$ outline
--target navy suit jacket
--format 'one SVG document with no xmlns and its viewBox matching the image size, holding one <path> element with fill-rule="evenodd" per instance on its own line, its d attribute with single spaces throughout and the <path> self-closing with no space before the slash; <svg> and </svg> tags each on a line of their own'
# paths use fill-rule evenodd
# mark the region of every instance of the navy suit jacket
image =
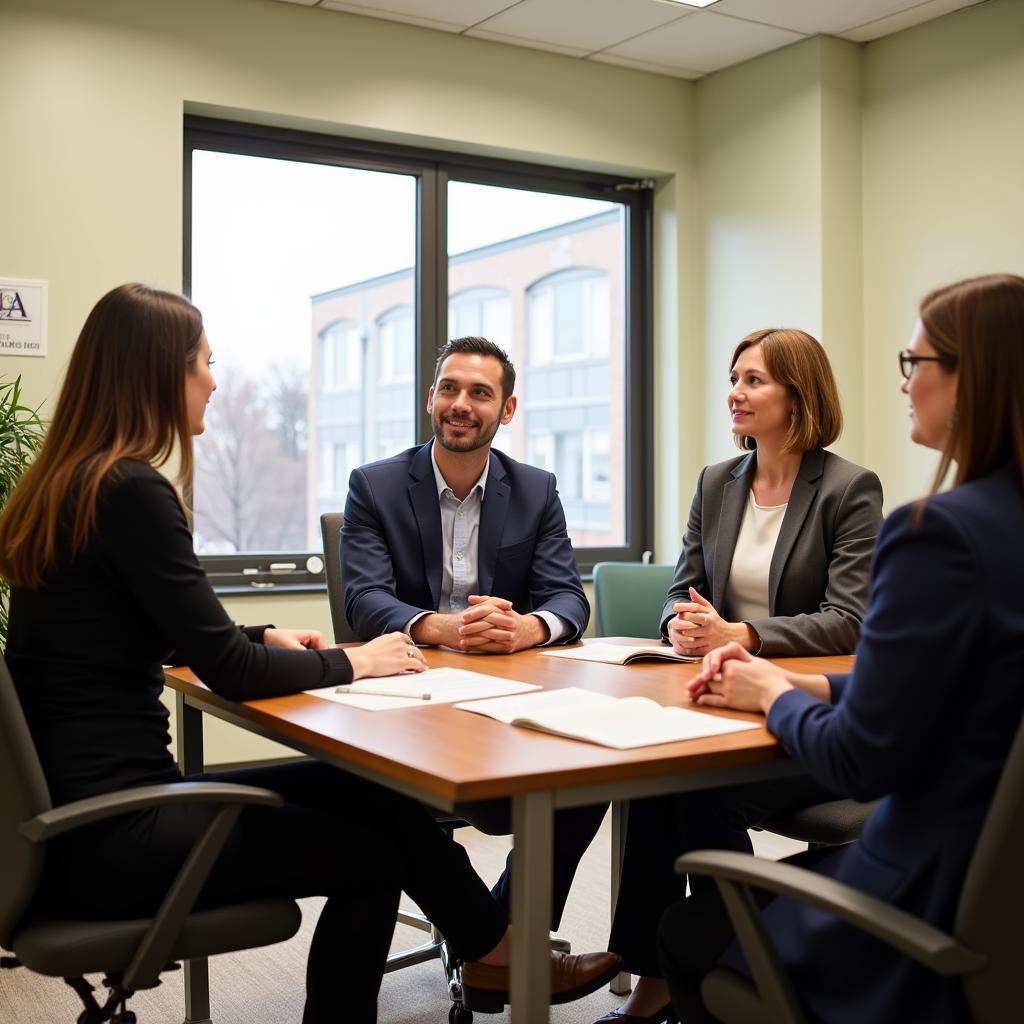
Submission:
<svg viewBox="0 0 1024 1024">
<path fill-rule="evenodd" d="M 767 724 L 811 776 L 842 794 L 863 800 L 885 797 L 857 842 L 827 854 L 814 869 L 918 915 L 944 929 L 952 928 L 967 867 L 1024 708 L 1024 549 L 1019 534 L 1024 517 L 1024 491 L 1010 476 L 991 476 L 930 498 L 918 523 L 914 504 L 895 511 L 882 527 L 874 560 L 870 596 L 852 675 L 832 677 L 833 704 L 825 705 L 801 691 L 786 692 L 772 707 Z M 779 897 L 763 915 L 811 1017 L 837 1024 L 907 1020 L 946 1024 L 968 1020 L 958 982 L 940 977 L 821 911 Z"/>
<path fill-rule="evenodd" d="M 401 629 L 417 614 L 438 609 L 442 579 L 442 540 L 439 502 L 429 443 L 352 471 L 341 536 L 341 561 L 347 619 L 358 636 L 365 639 Z M 478 532 L 478 593 L 509 599 L 520 614 L 549 610 L 563 619 L 570 629 L 561 642 L 576 642 L 589 622 L 589 606 L 582 587 L 553 474 L 518 462 L 492 449 Z"/>
</svg>

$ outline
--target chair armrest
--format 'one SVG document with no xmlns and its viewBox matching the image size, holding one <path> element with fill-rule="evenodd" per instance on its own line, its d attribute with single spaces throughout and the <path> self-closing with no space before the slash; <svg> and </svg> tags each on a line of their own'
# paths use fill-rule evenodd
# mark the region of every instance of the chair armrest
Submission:
<svg viewBox="0 0 1024 1024">
<path fill-rule="evenodd" d="M 706 875 L 723 882 L 750 886 L 789 897 L 831 913 L 855 925 L 940 974 L 955 975 L 970 973 L 982 969 L 988 960 L 985 956 L 965 947 L 951 936 L 919 918 L 843 883 L 794 865 L 727 851 L 698 851 L 677 858 L 676 872 Z"/>
<path fill-rule="evenodd" d="M 32 842 L 45 841 L 75 828 L 119 815 L 154 807 L 185 803 L 256 805 L 275 807 L 283 806 L 283 797 L 267 789 L 229 783 L 207 782 L 183 782 L 133 788 L 86 798 L 48 810 L 20 824 L 19 833 Z"/>
</svg>

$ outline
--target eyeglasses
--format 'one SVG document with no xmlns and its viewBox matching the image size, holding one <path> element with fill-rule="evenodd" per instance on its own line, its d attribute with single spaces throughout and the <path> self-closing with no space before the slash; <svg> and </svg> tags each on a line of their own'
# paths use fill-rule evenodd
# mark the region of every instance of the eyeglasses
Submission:
<svg viewBox="0 0 1024 1024">
<path fill-rule="evenodd" d="M 943 364 L 948 368 L 955 367 L 956 360 L 947 356 L 934 356 L 918 355 L 904 350 L 898 353 L 899 366 L 903 378 L 909 380 L 917 364 L 923 362 L 935 362 Z"/>
</svg>

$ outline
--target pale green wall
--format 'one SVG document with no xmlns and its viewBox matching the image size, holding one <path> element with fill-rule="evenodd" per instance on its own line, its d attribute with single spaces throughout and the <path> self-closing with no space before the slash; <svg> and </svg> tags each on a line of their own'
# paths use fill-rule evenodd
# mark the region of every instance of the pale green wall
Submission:
<svg viewBox="0 0 1024 1024">
<path fill-rule="evenodd" d="M 920 298 L 931 288 L 969 275 L 997 271 L 1024 274 L 1024 1 L 994 0 L 879 41 L 865 49 L 863 123 L 864 153 L 864 258 L 865 460 L 882 474 L 889 508 L 920 494 L 930 485 L 938 457 L 912 445 L 908 438 L 907 401 L 899 392 L 895 352 L 907 342 Z"/>
<path fill-rule="evenodd" d="M 860 47 L 837 39 L 811 39 L 698 81 L 698 167 L 704 356 L 703 375 L 705 450 L 711 460 L 735 456 L 726 410 L 728 363 L 735 343 L 750 331 L 767 326 L 799 326 L 823 340 L 840 381 L 847 427 L 836 449 L 853 460 L 861 458 L 860 201 Z"/>
<path fill-rule="evenodd" d="M 862 47 L 832 39 L 809 40 L 693 83 L 406 26 L 260 0 L 0 0 L 0 93 L 7 102 L 1 175 L 0 274 L 50 280 L 50 357 L 2 361 L 0 372 L 24 372 L 29 396 L 55 395 L 73 339 L 90 306 L 104 289 L 137 278 L 175 289 L 181 286 L 181 125 L 183 112 L 224 113 L 270 123 L 656 177 L 654 298 L 656 559 L 673 560 L 696 474 L 703 463 L 733 454 L 723 410 L 728 352 L 742 333 L 771 322 L 801 325 L 823 337 L 840 377 L 849 426 L 838 450 L 880 471 L 889 507 L 920 492 L 934 465 L 933 457 L 911 447 L 894 364 L 924 290 L 961 275 L 995 269 L 1024 272 L 1024 2 L 995 0 Z M 236 620 L 329 627 L 325 600 L 318 596 L 226 601 Z M 251 749 L 225 737 L 213 741 L 216 760 L 240 759 Z"/>
</svg>

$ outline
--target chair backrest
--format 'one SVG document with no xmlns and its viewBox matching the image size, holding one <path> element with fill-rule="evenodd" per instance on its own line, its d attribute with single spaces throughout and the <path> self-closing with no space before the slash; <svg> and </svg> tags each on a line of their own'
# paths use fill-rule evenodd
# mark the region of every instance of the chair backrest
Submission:
<svg viewBox="0 0 1024 1024">
<path fill-rule="evenodd" d="M 595 602 L 596 636 L 626 636 L 654 638 L 659 636 L 661 615 L 675 569 L 673 565 L 616 562 L 599 562 L 594 566 L 593 575 Z"/>
<path fill-rule="evenodd" d="M 328 596 L 335 642 L 340 643 L 355 641 L 359 639 L 349 625 L 345 614 L 343 582 L 341 573 L 340 540 L 343 518 L 343 513 L 323 513 L 320 517 L 327 580 Z"/>
<path fill-rule="evenodd" d="M 1004 767 L 965 879 L 959 902 L 955 934 L 963 943 L 987 956 L 989 963 L 984 972 L 963 977 L 963 984 L 972 1019 L 977 1024 L 993 1024 L 1012 1018 L 1024 1003 L 1024 972 L 1021 968 L 1020 950 L 1024 941 L 1024 804 L 1024 724 L 1022 720 Z"/>
<path fill-rule="evenodd" d="M 45 854 L 45 845 L 30 842 L 19 834 L 18 827 L 21 823 L 51 808 L 50 794 L 6 661 L 0 656 L 0 862 L 3 866 L 0 876 L 0 945 L 10 949 L 13 931 L 32 901 L 42 872 Z"/>
</svg>

